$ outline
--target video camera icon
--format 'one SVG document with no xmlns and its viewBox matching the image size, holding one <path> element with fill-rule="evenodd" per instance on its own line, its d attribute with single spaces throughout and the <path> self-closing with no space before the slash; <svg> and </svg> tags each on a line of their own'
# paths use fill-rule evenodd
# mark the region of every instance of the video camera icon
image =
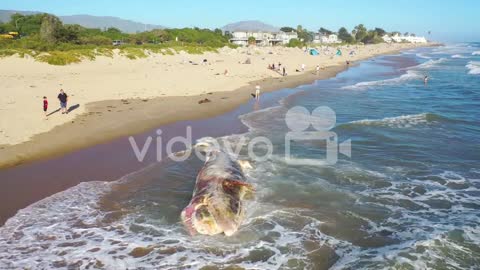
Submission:
<svg viewBox="0 0 480 270">
<path fill-rule="evenodd" d="M 285 158 L 287 163 L 294 164 L 330 165 L 336 164 L 338 160 L 338 152 L 351 158 L 351 141 L 350 139 L 338 144 L 338 137 L 336 133 L 330 130 L 336 125 L 336 114 L 330 107 L 324 106 L 317 107 L 310 113 L 305 107 L 299 106 L 291 108 L 286 114 L 285 119 L 287 127 L 292 131 L 287 132 L 285 136 Z M 326 150 L 325 158 L 317 158 L 319 159 L 292 157 L 291 154 L 291 150 L 292 142 L 307 141 L 320 141 L 325 140 Z M 307 131 L 311 125 L 315 131 Z"/>
</svg>

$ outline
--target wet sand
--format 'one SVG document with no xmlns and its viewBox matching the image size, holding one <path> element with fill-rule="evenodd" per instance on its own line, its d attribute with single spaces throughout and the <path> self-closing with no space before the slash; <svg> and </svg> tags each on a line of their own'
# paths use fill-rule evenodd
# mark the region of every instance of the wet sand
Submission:
<svg viewBox="0 0 480 270">
<path fill-rule="evenodd" d="M 220 92 L 194 97 L 172 97 L 147 100 L 109 101 L 92 104 L 90 110 L 98 113 L 76 117 L 74 123 L 55 128 L 52 133 L 38 135 L 31 141 L 1 150 L 7 154 L 24 153 L 15 162 L 6 164 L 16 166 L 0 170 L 2 185 L 0 192 L 0 225 L 19 210 L 41 199 L 85 181 L 113 181 L 127 174 L 140 169 L 157 160 L 155 149 L 148 151 L 143 162 L 138 162 L 127 136 L 138 133 L 133 137 L 141 148 L 149 135 L 157 139 L 156 129 L 162 129 L 161 137 L 164 143 L 174 136 L 185 136 L 187 126 L 192 126 L 192 140 L 207 136 L 215 137 L 245 132 L 247 128 L 241 124 L 238 116 L 253 110 L 273 106 L 283 97 L 290 93 L 288 89 L 315 81 L 332 77 L 346 68 L 345 66 L 335 66 L 324 69 L 319 76 L 310 73 L 278 79 L 267 79 L 261 82 L 263 95 L 257 105 L 251 97 L 253 87 L 245 87 L 232 92 Z M 89 125 L 89 133 L 105 135 L 101 137 L 85 137 L 83 118 L 87 121 L 95 119 L 96 126 Z M 65 145 L 67 149 L 75 149 L 68 154 L 64 149 L 57 151 L 59 143 Z M 134 108 L 117 113 L 107 111 L 118 108 Z M 31 155 L 29 159 L 24 158 L 31 153 L 38 153 L 39 147 L 45 149 L 38 154 Z M 197 103 L 207 97 L 211 102 L 200 104 Z M 141 114 L 146 115 L 142 121 L 134 120 L 141 118 Z M 22 160 L 36 161 L 22 164 Z M 287 89 L 281 91 L 271 92 L 279 89 Z M 175 108 L 181 104 L 179 111 Z M 112 124 L 117 129 L 112 129 Z M 55 144 L 49 143 L 55 140 Z M 88 146 L 94 144 L 93 148 Z"/>
<path fill-rule="evenodd" d="M 160 125 L 189 119 L 193 120 L 207 118 L 229 111 L 252 98 L 250 94 L 254 92 L 255 85 L 258 83 L 264 93 L 280 89 L 298 86 L 315 80 L 328 78 L 333 76 L 346 67 L 342 66 L 333 66 L 322 70 L 319 75 L 309 72 L 299 75 L 277 78 L 271 78 L 255 81 L 246 86 L 233 91 L 223 92 L 214 92 L 196 96 L 174 97 L 161 97 L 150 99 L 135 99 L 111 100 L 91 103 L 86 105 L 87 112 L 76 117 L 69 123 L 58 126 L 49 132 L 37 135 L 27 142 L 11 146 L 0 146 L 0 168 L 5 168 L 45 158 L 57 157 L 63 154 L 94 145 L 107 142 L 115 138 L 141 133 Z M 200 104 L 198 103 L 207 98 L 210 102 Z"/>
<path fill-rule="evenodd" d="M 141 147 L 148 136 L 157 137 L 156 130 L 161 129 L 163 142 L 172 137 L 185 134 L 185 126 L 193 126 L 193 140 L 206 136 L 215 137 L 243 132 L 247 130 L 238 119 L 238 115 L 257 109 L 272 106 L 281 98 L 289 94 L 288 89 L 322 79 L 333 77 L 346 68 L 345 64 L 325 68 L 319 75 L 309 72 L 293 76 L 264 79 L 234 91 L 209 93 L 197 96 L 181 97 L 163 97 L 148 99 L 113 100 L 87 104 L 87 112 L 76 117 L 72 122 L 56 127 L 52 131 L 34 136 L 31 140 L 24 143 L 0 149 L 0 176 L 2 187 L 0 191 L 0 225 L 19 210 L 39 200 L 85 181 L 113 181 L 127 174 L 140 169 L 157 160 L 154 151 L 147 152 L 144 162 L 138 162 L 133 152 L 127 136 L 135 134 L 134 138 Z M 252 99 L 251 94 L 256 83 L 261 84 L 263 94 L 280 89 L 287 89 L 267 94 L 262 98 L 257 108 L 251 103 L 243 104 Z M 205 98 L 211 102 L 199 104 Z"/>
</svg>

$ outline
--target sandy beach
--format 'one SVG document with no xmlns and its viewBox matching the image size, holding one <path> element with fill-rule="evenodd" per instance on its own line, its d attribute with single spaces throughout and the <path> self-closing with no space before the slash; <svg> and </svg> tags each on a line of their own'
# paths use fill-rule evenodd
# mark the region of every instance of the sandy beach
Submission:
<svg viewBox="0 0 480 270">
<path fill-rule="evenodd" d="M 3 0 L 0 15 L 0 269 L 178 269 L 201 270 L 242 269 L 304 269 L 327 270 L 350 269 L 480 269 L 480 122 L 480 33 L 474 23 L 480 4 L 472 1 L 427 1 L 394 3 L 363 1 L 228 1 L 79 1 L 72 5 L 58 5 L 58 1 Z"/>
<path fill-rule="evenodd" d="M 431 256 L 421 257 L 427 248 L 436 253 L 435 243 L 451 234 L 453 224 L 475 226 L 476 197 L 470 193 L 478 188 L 477 153 L 475 146 L 477 93 L 461 85 L 452 93 L 452 78 L 475 82 L 476 76 L 465 72 L 465 60 L 451 58 L 450 46 L 433 48 L 420 48 L 399 54 L 395 50 L 381 56 L 355 61 L 348 69 L 344 63 L 327 66 L 318 76 L 309 69 L 286 77 L 270 77 L 248 82 L 235 90 L 203 92 L 198 95 L 102 100 L 88 103 L 72 111 L 72 121 L 53 127 L 50 131 L 35 135 L 29 141 L 8 146 L 3 151 L 11 156 L 22 154 L 19 165 L 1 169 L 0 212 L 2 263 L 13 269 L 40 265 L 46 268 L 103 265 L 107 268 L 180 268 L 186 265 L 239 265 L 247 269 L 256 264 L 265 269 L 276 268 L 273 262 L 291 265 L 311 265 L 313 269 L 342 268 L 351 264 L 355 266 L 371 262 L 371 252 L 379 254 L 375 263 L 381 264 L 385 251 L 412 253 L 421 262 L 431 263 Z M 158 144 L 164 150 L 173 137 L 185 137 L 187 127 L 192 129 L 191 142 L 209 136 L 244 148 L 238 160 L 249 160 L 253 167 L 247 171 L 249 183 L 255 184 L 257 195 L 248 210 L 248 216 L 238 233 L 231 237 L 190 237 L 180 221 L 180 213 L 190 200 L 202 162 L 193 156 L 185 162 L 176 162 L 167 158 L 158 159 Z M 340 142 L 353 142 L 352 156 L 340 153 L 338 162 L 331 166 L 304 163 L 290 164 L 282 158 L 286 134 L 285 115 L 293 106 L 330 106 L 337 115 L 337 124 L 332 130 Z M 275 153 L 264 162 L 248 157 L 243 139 L 250 141 L 263 135 L 273 143 Z M 325 142 L 299 142 L 293 152 L 301 159 L 316 150 L 320 161 Z M 143 161 L 137 160 L 128 139 L 130 135 L 141 145 L 149 138 L 155 138 L 154 147 L 150 147 Z M 263 94 L 258 102 L 250 97 L 257 83 L 261 84 Z M 452 139 L 452 135 L 462 135 L 467 143 L 445 147 Z M 424 74 L 429 74 L 432 80 L 426 85 L 422 80 Z M 476 49 L 465 46 L 463 56 Z M 463 109 L 453 114 L 450 106 Z M 162 143 L 158 141 L 158 130 L 162 131 Z M 412 228 L 420 234 L 406 233 Z M 283 253 L 286 244 L 291 251 Z"/>
<path fill-rule="evenodd" d="M 300 85 L 305 82 L 331 77 L 347 66 L 346 61 L 354 62 L 377 55 L 393 53 L 401 50 L 425 45 L 404 43 L 340 47 L 344 55 L 336 56 L 334 47 L 320 48 L 320 56 L 312 56 L 300 49 L 279 47 L 269 48 L 223 48 L 217 53 L 206 53 L 202 55 L 191 55 L 183 52 L 173 55 L 150 54 L 147 58 L 132 60 L 115 54 L 112 58 L 100 57 L 95 60 L 64 66 L 55 66 L 41 63 L 29 58 L 9 57 L 0 60 L 0 87 L 3 91 L 0 100 L 0 167 L 7 167 L 38 159 L 50 157 L 107 141 L 117 137 L 141 132 L 159 125 L 180 120 L 206 118 L 230 110 L 249 99 L 255 85 L 259 84 L 263 92 Z M 58 90 L 63 88 L 69 96 L 70 113 L 66 116 L 59 113 Z M 269 64 L 285 66 L 288 76 L 284 77 L 279 73 L 268 69 Z M 42 96 L 47 96 L 49 102 L 48 119 L 42 114 Z M 317 64 L 322 68 L 317 76 L 314 71 Z M 296 72 L 302 64 L 306 65 L 305 71 Z M 205 98 L 211 102 L 199 104 Z M 252 64 L 243 64 L 248 58 Z M 351 50 L 356 54 L 350 55 Z"/>
</svg>

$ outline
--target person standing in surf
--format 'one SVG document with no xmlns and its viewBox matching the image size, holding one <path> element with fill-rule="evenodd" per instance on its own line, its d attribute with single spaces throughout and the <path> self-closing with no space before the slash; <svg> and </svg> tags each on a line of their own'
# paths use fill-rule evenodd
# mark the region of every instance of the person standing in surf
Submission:
<svg viewBox="0 0 480 270">
<path fill-rule="evenodd" d="M 425 75 L 424 78 L 424 84 L 427 85 L 428 83 L 429 78 L 428 75 Z"/>
<path fill-rule="evenodd" d="M 258 102 L 260 95 L 260 86 L 257 84 L 255 88 L 256 88 L 255 94 L 255 98 Z"/>
</svg>

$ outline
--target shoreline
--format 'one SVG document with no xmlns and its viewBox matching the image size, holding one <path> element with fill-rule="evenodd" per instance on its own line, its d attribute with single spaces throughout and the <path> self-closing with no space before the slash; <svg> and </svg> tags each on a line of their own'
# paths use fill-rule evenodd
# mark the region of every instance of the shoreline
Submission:
<svg viewBox="0 0 480 270">
<path fill-rule="evenodd" d="M 225 113 L 234 109 L 251 99 L 250 94 L 254 92 L 254 86 L 258 83 L 261 87 L 263 93 L 274 91 L 286 88 L 292 88 L 318 80 L 329 79 L 347 68 L 344 63 L 327 66 L 317 75 L 312 70 L 299 74 L 291 75 L 284 77 L 273 77 L 250 81 L 247 85 L 232 91 L 215 91 L 204 94 L 188 96 L 170 96 L 147 99 L 143 98 L 137 99 L 105 100 L 85 104 L 84 112 L 76 116 L 69 122 L 59 125 L 46 132 L 35 135 L 29 140 L 20 144 L 8 145 L 0 145 L 0 169 L 4 169 L 41 160 L 55 158 L 74 151 L 111 141 L 118 138 L 145 132 L 159 126 L 180 121 L 204 119 Z M 431 47 L 439 44 L 428 44 L 420 45 L 410 44 L 407 48 L 396 48 L 379 53 L 373 52 L 367 56 L 354 59 L 354 63 L 381 55 L 394 54 L 404 50 L 422 47 Z M 197 102 L 208 98 L 211 102 L 201 104 Z"/>
<path fill-rule="evenodd" d="M 308 84 L 318 80 L 331 78 L 347 68 L 343 65 L 336 65 L 322 71 L 322 76 L 313 75 L 309 72 L 295 76 L 289 76 L 287 80 L 271 78 L 272 84 L 264 84 L 262 91 L 265 95 L 260 100 L 259 104 L 253 101 L 250 95 L 255 87 L 247 86 L 234 91 L 213 93 L 207 96 L 213 102 L 201 104 L 197 103 L 201 96 L 189 97 L 171 97 L 160 99 L 156 102 L 138 100 L 129 104 L 124 104 L 120 101 L 104 101 L 91 106 L 104 106 L 106 111 L 110 109 L 107 104 L 116 104 L 141 107 L 150 106 L 153 111 L 164 110 L 169 111 L 172 107 L 162 107 L 158 104 L 169 104 L 173 99 L 177 103 L 194 105 L 198 110 L 183 110 L 179 113 L 164 115 L 160 114 L 153 118 L 144 126 L 139 125 L 129 111 L 124 115 L 131 117 L 125 127 L 117 125 L 117 132 L 123 132 L 124 136 L 112 132 L 105 135 L 94 137 L 100 141 L 89 148 L 88 145 L 95 142 L 90 137 L 83 138 L 85 132 L 81 130 L 83 126 L 76 119 L 77 125 L 69 123 L 67 128 L 55 128 L 53 133 L 41 134 L 46 146 L 51 145 L 52 136 L 56 135 L 56 141 L 61 139 L 69 143 L 67 147 L 78 147 L 78 150 L 60 151 L 53 154 L 45 151 L 45 157 L 39 156 L 30 156 L 32 162 L 25 162 L 20 165 L 0 170 L 0 178 L 4 179 L 0 191 L 1 204 L 5 206 L 0 209 L 0 226 L 18 211 L 37 201 L 86 181 L 115 181 L 152 163 L 158 162 L 155 155 L 157 151 L 148 151 L 144 162 L 138 162 L 126 137 L 132 135 L 141 147 L 148 136 L 156 136 L 156 130 L 161 128 L 163 143 L 176 136 L 184 136 L 185 128 L 191 126 L 195 131 L 193 140 L 207 136 L 218 137 L 231 134 L 243 133 L 247 128 L 241 124 L 238 116 L 258 109 L 257 104 L 262 108 L 275 106 L 280 99 L 290 95 L 298 90 L 295 86 Z M 24 149 L 36 151 L 40 150 L 37 140 L 23 144 Z M 104 124 L 113 119 L 118 119 L 116 112 L 101 118 Z M 137 130 L 145 130 L 133 135 L 132 125 Z M 96 131 L 103 129 L 109 130 L 110 126 L 103 127 L 99 126 Z M 222 106 L 211 107 L 223 100 Z M 226 95 L 236 98 L 220 99 Z M 98 127 L 100 121 L 94 120 Z M 88 147 L 81 147 L 83 142 Z"/>
<path fill-rule="evenodd" d="M 11 146 L 0 146 L 0 169 L 4 169 L 41 160 L 58 157 L 64 154 L 99 144 L 106 143 L 121 137 L 142 133 L 160 126 L 180 121 L 204 119 L 225 113 L 234 109 L 252 99 L 251 95 L 257 83 L 261 86 L 262 94 L 286 88 L 292 88 L 318 80 L 331 78 L 348 67 L 338 65 L 324 68 L 318 76 L 311 71 L 301 74 L 278 78 L 271 78 L 250 82 L 248 86 L 242 87 L 233 91 L 215 92 L 195 96 L 177 97 L 159 97 L 151 99 L 111 100 L 102 101 L 86 104 L 86 112 L 75 117 L 71 122 L 60 125 L 47 132 L 35 135 L 28 141 Z M 88 128 L 91 133 L 87 138 L 82 130 Z M 208 98 L 210 102 L 201 104 L 197 102 Z M 121 111 L 112 111 L 112 109 L 124 109 Z M 122 123 L 117 121 L 122 118 Z M 51 144 L 52 139 L 56 144 Z"/>
</svg>

